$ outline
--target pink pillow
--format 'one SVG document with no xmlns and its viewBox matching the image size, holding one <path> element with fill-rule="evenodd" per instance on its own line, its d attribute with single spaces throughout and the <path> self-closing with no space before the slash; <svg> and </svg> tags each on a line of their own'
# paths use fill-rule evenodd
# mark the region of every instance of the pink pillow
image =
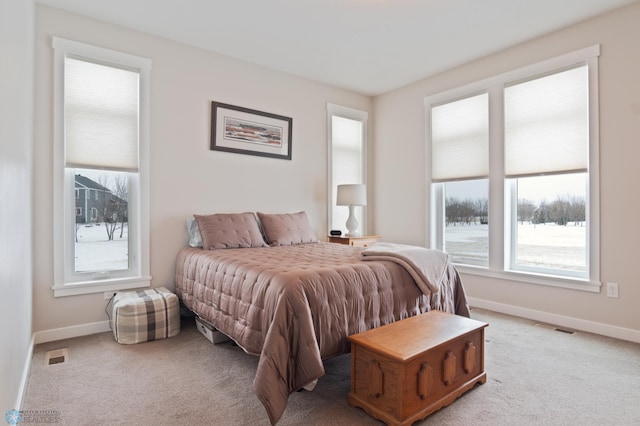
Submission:
<svg viewBox="0 0 640 426">
<path fill-rule="evenodd" d="M 262 226 L 262 228 L 268 244 L 272 246 L 295 245 L 309 243 L 317 243 L 318 240 L 308 220 L 306 213 L 302 212 L 287 214 L 267 214 L 258 212 L 257 214 Z"/>
<path fill-rule="evenodd" d="M 204 249 L 246 248 L 251 247 L 267 247 L 265 243 L 255 216 L 253 213 L 232 213 L 230 214 L 220 213 L 209 215 L 193 215 L 195 216 L 202 239 Z"/>
</svg>

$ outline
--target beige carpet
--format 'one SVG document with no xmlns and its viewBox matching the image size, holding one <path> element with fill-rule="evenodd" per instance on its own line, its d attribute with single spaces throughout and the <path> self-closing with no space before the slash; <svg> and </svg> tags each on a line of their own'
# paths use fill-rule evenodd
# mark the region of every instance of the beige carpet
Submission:
<svg viewBox="0 0 640 426">
<path fill-rule="evenodd" d="M 212 345 L 196 331 L 192 318 L 184 319 L 180 335 L 169 339 L 128 346 L 117 344 L 110 333 L 101 334 L 38 345 L 34 353 L 32 369 L 22 410 L 36 415 L 49 413 L 60 425 L 269 425 L 268 416 L 252 391 L 252 382 L 258 360 L 229 343 Z M 580 332 L 569 334 L 538 325 L 531 321 L 477 309 L 472 311 L 472 317 L 489 323 L 486 333 L 485 366 L 488 377 L 486 384 L 477 386 L 448 407 L 436 412 L 418 425 L 640 425 L 640 345 Z M 349 407 L 345 399 L 350 388 L 349 355 L 326 362 L 326 373 L 313 392 L 297 392 L 290 396 L 288 406 L 278 425 L 382 425 L 361 410 Z M 61 364 L 45 365 L 45 351 L 68 347 L 69 359 Z"/>
</svg>

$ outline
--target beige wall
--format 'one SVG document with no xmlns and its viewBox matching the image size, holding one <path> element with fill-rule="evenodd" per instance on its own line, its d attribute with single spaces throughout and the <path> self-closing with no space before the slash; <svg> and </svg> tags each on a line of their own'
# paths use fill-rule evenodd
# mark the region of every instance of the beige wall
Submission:
<svg viewBox="0 0 640 426">
<path fill-rule="evenodd" d="M 640 238 L 639 223 L 627 214 L 639 208 L 640 200 L 625 193 L 639 181 L 640 170 L 634 166 L 640 149 L 637 139 L 640 129 L 640 59 L 635 40 L 640 39 L 640 3 L 628 7 L 377 97 L 372 102 L 370 98 L 194 48 L 42 6 L 36 6 L 36 93 L 34 181 L 34 331 L 69 330 L 72 335 L 92 324 L 105 325 L 103 294 L 53 298 L 52 291 L 51 148 L 52 82 L 50 36 L 55 35 L 147 57 L 153 61 L 151 88 L 151 268 L 154 286 L 173 286 L 174 256 L 186 242 L 184 220 L 192 213 L 256 210 L 279 212 L 306 210 L 319 237 L 326 233 L 326 101 L 370 112 L 369 181 L 375 188 L 370 195 L 369 230 L 391 241 L 424 245 L 427 225 L 425 172 L 424 97 L 594 44 L 601 44 L 600 70 L 601 192 L 601 280 L 620 283 L 620 299 L 609 299 L 605 295 L 471 276 L 463 276 L 470 297 L 502 310 L 514 309 L 520 314 L 552 319 L 604 331 L 640 332 L 640 316 L 635 314 L 635 302 L 640 300 L 640 285 L 635 275 L 636 243 Z M 293 161 L 289 161 L 209 151 L 210 102 L 214 100 L 225 102 L 293 117 Z"/>
<path fill-rule="evenodd" d="M 192 213 L 257 211 L 274 212 L 292 212 L 305 210 L 319 238 L 327 233 L 326 184 L 326 102 L 369 111 L 373 105 L 370 98 L 220 55 L 38 5 L 36 41 L 36 85 L 35 232 L 37 236 L 35 251 L 34 329 L 38 332 L 71 327 L 73 335 L 85 325 L 106 322 L 105 303 L 102 294 L 54 298 L 51 290 L 53 274 L 51 196 L 52 158 L 52 102 L 51 35 L 58 36 L 146 57 L 152 60 L 151 83 L 151 191 L 150 195 L 151 263 L 152 285 L 173 288 L 174 261 L 177 251 L 187 243 L 185 220 Z M 292 161 L 209 151 L 211 100 L 293 117 Z"/>
<path fill-rule="evenodd" d="M 601 44 L 600 68 L 600 111 L 601 281 L 620 283 L 620 299 L 607 298 L 604 292 L 598 294 L 467 275 L 463 276 L 468 293 L 484 305 L 527 316 L 554 320 L 579 327 L 640 339 L 640 317 L 637 313 L 640 300 L 640 280 L 637 273 L 640 233 L 640 222 L 636 217 L 640 207 L 637 185 L 640 181 L 640 169 L 637 165 L 640 154 L 640 50 L 637 45 L 640 38 L 640 3 L 627 7 L 476 61 L 378 97 L 374 101 L 374 178 L 376 197 L 372 216 L 375 232 L 385 238 L 413 244 L 426 244 L 427 214 L 425 207 L 427 190 L 424 173 L 426 157 L 425 142 L 424 97 L 596 44 Z M 403 174 L 397 172 L 402 166 Z"/>
<path fill-rule="evenodd" d="M 33 117 L 33 49 L 34 9 L 33 0 L 0 2 L 0 50 L 3 56 L 0 62 L 0 142 L 0 199 L 2 203 L 0 210 L 0 342 L 0 413 L 4 414 L 11 409 L 20 409 L 23 388 L 31 357 L 32 317 L 32 255 L 31 248 L 32 226 L 32 193 Z"/>
</svg>

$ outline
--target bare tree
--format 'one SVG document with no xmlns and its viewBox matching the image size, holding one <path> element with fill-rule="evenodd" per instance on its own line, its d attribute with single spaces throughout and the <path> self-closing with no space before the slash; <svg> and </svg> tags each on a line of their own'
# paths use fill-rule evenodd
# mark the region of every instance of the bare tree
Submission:
<svg viewBox="0 0 640 426">
<path fill-rule="evenodd" d="M 478 219 L 482 225 L 488 223 L 488 199 L 485 198 L 477 199 L 468 198 L 463 200 L 453 197 L 447 197 L 445 200 L 445 212 L 446 224 L 449 225 L 465 224 L 467 225 L 476 224 Z"/>
<path fill-rule="evenodd" d="M 107 235 L 109 241 L 113 240 L 117 230 L 120 229 L 120 238 L 122 238 L 124 225 L 128 218 L 127 210 L 128 186 L 127 178 L 120 175 L 115 175 L 112 180 L 113 182 L 109 180 L 107 175 L 102 175 L 97 182 L 106 189 L 100 192 L 99 199 L 100 212 L 105 228 Z"/>
<path fill-rule="evenodd" d="M 571 221 L 577 226 L 586 220 L 586 205 L 583 197 L 559 196 L 551 204 L 544 200 L 537 205 L 533 201 L 525 199 L 519 199 L 517 205 L 517 219 L 521 224 L 525 222 L 536 224 L 544 224 L 548 222 L 553 222 L 559 225 L 566 225 Z M 446 197 L 445 202 L 445 213 L 446 225 L 475 224 L 479 220 L 481 224 L 488 224 L 488 199 L 486 198 L 460 200 L 454 197 Z"/>
<path fill-rule="evenodd" d="M 524 199 L 519 199 L 517 206 L 517 218 L 520 223 L 526 222 L 530 222 L 533 220 L 535 211 L 536 210 L 536 206 L 532 201 Z"/>
<path fill-rule="evenodd" d="M 586 219 L 586 203 L 584 198 L 580 197 L 572 197 L 570 201 L 570 212 L 572 219 L 574 222 L 574 226 L 578 226 L 578 224 L 582 225 Z"/>
<path fill-rule="evenodd" d="M 479 218 L 481 224 L 488 224 L 489 204 L 487 198 L 482 198 L 476 200 L 474 204 L 474 212 L 475 216 Z"/>
<path fill-rule="evenodd" d="M 566 226 L 570 219 L 570 204 L 567 198 L 565 197 L 558 196 L 557 199 L 552 202 L 549 207 L 549 219 L 559 225 Z"/>
<path fill-rule="evenodd" d="M 128 222 L 128 178 L 121 174 L 119 174 L 114 177 L 114 185 L 112 191 L 113 195 L 117 198 L 115 207 L 116 209 L 118 218 L 120 222 L 120 238 L 123 237 L 125 222 Z"/>
</svg>

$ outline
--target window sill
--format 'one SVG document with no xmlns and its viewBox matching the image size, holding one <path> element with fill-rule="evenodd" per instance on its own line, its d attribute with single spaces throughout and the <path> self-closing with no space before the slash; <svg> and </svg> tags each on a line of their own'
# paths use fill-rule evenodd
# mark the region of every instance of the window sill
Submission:
<svg viewBox="0 0 640 426">
<path fill-rule="evenodd" d="M 601 289 L 601 282 L 568 278 L 563 278 L 538 274 L 516 272 L 510 271 L 493 271 L 485 268 L 466 265 L 462 265 L 456 264 L 455 266 L 459 273 L 491 278 L 520 282 L 529 284 L 542 285 L 561 288 L 583 291 L 596 293 L 600 293 Z"/>
<path fill-rule="evenodd" d="M 107 292 L 114 291 L 150 287 L 151 281 L 151 276 L 143 277 L 120 278 L 101 280 L 70 283 L 65 285 L 52 287 L 54 293 L 54 297 L 60 297 Z"/>
</svg>

